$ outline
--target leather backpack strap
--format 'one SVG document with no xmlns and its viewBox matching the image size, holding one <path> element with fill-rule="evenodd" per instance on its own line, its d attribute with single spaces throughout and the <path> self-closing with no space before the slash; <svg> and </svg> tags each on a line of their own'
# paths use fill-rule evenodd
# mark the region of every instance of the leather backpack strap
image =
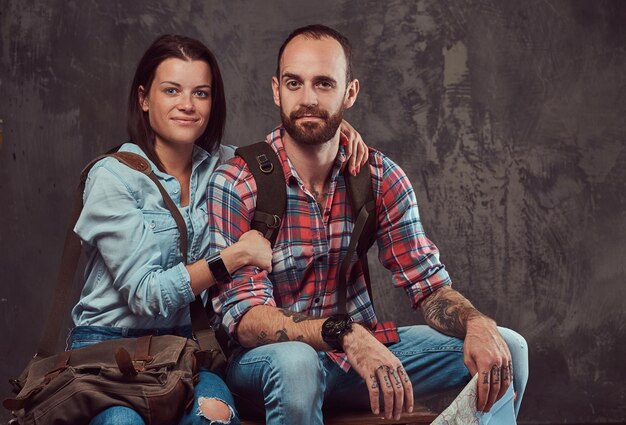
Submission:
<svg viewBox="0 0 626 425">
<path fill-rule="evenodd" d="M 355 251 L 362 265 L 368 293 L 373 305 L 373 299 L 367 254 L 369 249 L 376 239 L 377 231 L 377 218 L 375 212 L 376 206 L 372 186 L 370 167 L 366 166 L 362 168 L 356 176 L 352 176 L 346 167 L 344 178 L 353 213 L 356 218 L 354 224 L 347 253 L 340 266 L 338 288 L 338 309 L 340 313 L 347 314 L 347 287 L 348 271 Z"/>
<path fill-rule="evenodd" d="M 286 183 L 281 162 L 276 153 L 267 142 L 259 142 L 248 146 L 238 148 L 235 153 L 244 159 L 255 180 L 257 187 L 257 196 L 254 216 L 250 228 L 260 231 L 270 243 L 274 246 L 287 205 Z"/>
</svg>

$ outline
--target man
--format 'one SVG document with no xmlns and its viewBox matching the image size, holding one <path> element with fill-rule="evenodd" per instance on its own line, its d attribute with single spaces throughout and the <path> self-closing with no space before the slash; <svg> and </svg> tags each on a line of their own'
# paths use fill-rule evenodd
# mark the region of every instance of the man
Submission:
<svg viewBox="0 0 626 425">
<path fill-rule="evenodd" d="M 346 253 L 354 219 L 347 196 L 343 173 L 345 156 L 339 142 L 339 127 L 344 111 L 355 103 L 360 83 L 352 77 L 350 44 L 346 38 L 328 27 L 316 25 L 294 30 L 280 49 L 276 76 L 272 80 L 274 102 L 280 107 L 282 125 L 267 136 L 267 141 L 279 156 L 287 184 L 287 207 L 273 253 L 272 273 L 249 267 L 238 270 L 229 282 L 226 276 L 214 304 L 234 339 L 242 346 L 233 356 L 225 379 L 233 392 L 244 401 L 242 407 L 258 406 L 265 409 L 267 424 L 323 424 L 322 408 L 370 406 L 374 413 L 384 410 L 386 418 L 398 418 L 403 410 L 412 411 L 414 400 L 465 385 L 474 374 L 479 374 L 477 409 L 507 416 L 513 421 L 513 380 L 517 394 L 515 413 L 519 408 L 527 377 L 527 353 L 524 339 L 512 331 L 497 327 L 494 321 L 477 311 L 470 302 L 450 287 L 451 281 L 439 258 L 438 250 L 426 237 L 420 222 L 414 192 L 403 171 L 380 152 L 370 149 L 369 168 L 376 199 L 378 258 L 393 274 L 393 286 L 404 288 L 413 305 L 421 310 L 429 326 L 413 326 L 397 329 L 391 322 L 379 323 L 370 302 L 360 263 L 353 263 L 348 284 L 347 309 L 351 319 L 337 313 L 337 285 L 339 266 Z M 243 159 L 236 158 L 216 171 L 209 185 L 209 213 L 213 237 L 211 251 L 223 249 L 249 229 L 256 203 L 256 184 Z M 341 330 L 333 335 L 323 329 Z"/>
</svg>

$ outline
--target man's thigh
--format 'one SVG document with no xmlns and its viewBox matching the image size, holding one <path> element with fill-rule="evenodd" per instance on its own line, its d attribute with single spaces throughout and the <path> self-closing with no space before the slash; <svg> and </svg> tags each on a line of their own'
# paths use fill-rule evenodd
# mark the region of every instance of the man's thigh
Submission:
<svg viewBox="0 0 626 425">
<path fill-rule="evenodd" d="M 419 325 L 399 328 L 400 341 L 387 347 L 401 361 L 412 382 L 415 400 L 419 401 L 450 390 L 464 386 L 471 378 L 463 360 L 463 340 L 442 334 L 425 325 Z M 329 408 L 345 406 L 360 408 L 369 408 L 369 394 L 365 383 L 352 368 L 348 373 L 344 373 L 334 364 L 327 372 L 327 390 L 324 404 Z"/>
<path fill-rule="evenodd" d="M 286 406 L 293 404 L 297 405 L 304 401 L 310 405 L 313 400 L 319 399 L 320 406 L 325 386 L 324 375 L 317 352 L 307 344 L 300 342 L 282 342 L 240 351 L 233 356 L 229 363 L 226 376 L 226 382 L 235 397 L 238 406 L 242 406 L 243 414 L 258 414 L 263 412 L 266 407 L 270 408 L 276 401 Z"/>
</svg>

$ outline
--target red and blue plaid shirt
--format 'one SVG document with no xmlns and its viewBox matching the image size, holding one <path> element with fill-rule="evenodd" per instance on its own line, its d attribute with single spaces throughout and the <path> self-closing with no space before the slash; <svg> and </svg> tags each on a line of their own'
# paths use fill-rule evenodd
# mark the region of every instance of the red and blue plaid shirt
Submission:
<svg viewBox="0 0 626 425">
<path fill-rule="evenodd" d="M 254 267 L 244 267 L 233 273 L 231 283 L 221 286 L 218 297 L 214 299 L 214 307 L 233 336 L 236 325 L 248 310 L 257 305 L 276 306 L 320 318 L 330 316 L 338 311 L 337 300 L 338 274 L 341 262 L 347 252 L 354 219 L 343 176 L 343 168 L 348 163 L 341 147 L 331 173 L 328 196 L 322 211 L 312 194 L 306 189 L 286 154 L 281 135 L 282 128 L 278 127 L 265 139 L 279 155 L 287 184 L 287 206 L 273 252 L 272 270 L 271 274 Z M 440 262 L 438 249 L 425 235 L 420 220 L 415 195 L 407 176 L 395 163 L 378 151 L 370 149 L 369 166 L 372 177 L 378 223 L 377 241 L 380 261 L 392 274 L 392 286 L 404 288 L 414 308 L 430 293 L 451 282 L 446 270 Z M 242 158 L 235 157 L 214 172 L 208 187 L 210 239 L 209 252 L 215 252 L 235 243 L 243 233 L 249 230 L 255 208 L 257 187 L 253 177 Z M 369 296 L 360 263 L 355 256 L 348 274 L 352 279 L 347 282 L 347 310 L 353 319 L 371 329 L 380 342 L 389 343 L 398 341 L 397 329 L 393 322 L 378 322 Z M 345 371 L 350 368 L 344 354 L 328 353 Z"/>
</svg>

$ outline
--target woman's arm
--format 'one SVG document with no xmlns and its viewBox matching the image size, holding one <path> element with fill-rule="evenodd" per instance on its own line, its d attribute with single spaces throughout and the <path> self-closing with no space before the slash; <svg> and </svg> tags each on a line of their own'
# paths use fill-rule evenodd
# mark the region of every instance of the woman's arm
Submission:
<svg viewBox="0 0 626 425">
<path fill-rule="evenodd" d="M 252 265 L 265 270 L 271 273 L 272 251 L 270 243 L 261 233 L 255 230 L 251 230 L 243 234 L 240 238 L 238 242 L 222 250 L 220 253 L 221 258 L 230 274 L 244 266 Z M 214 285 L 216 282 L 207 264 L 206 260 L 201 260 L 186 266 L 191 279 L 191 287 L 194 294 L 196 295 Z"/>
</svg>

